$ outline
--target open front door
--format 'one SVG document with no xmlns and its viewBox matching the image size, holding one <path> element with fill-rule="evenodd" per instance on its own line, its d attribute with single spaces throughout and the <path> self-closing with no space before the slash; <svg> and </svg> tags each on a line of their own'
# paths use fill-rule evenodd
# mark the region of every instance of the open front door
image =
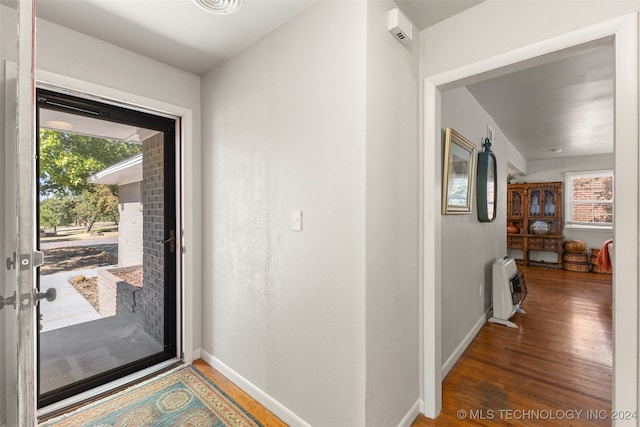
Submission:
<svg viewBox="0 0 640 427">
<path fill-rule="evenodd" d="M 178 297 L 176 270 L 180 244 L 176 215 L 176 119 L 38 87 L 36 100 L 37 160 L 37 199 L 38 249 L 44 253 L 45 263 L 38 270 L 38 290 L 46 299 L 37 306 L 37 339 L 38 406 L 43 409 L 53 404 L 60 405 L 131 374 L 179 359 L 177 311 Z"/>
<path fill-rule="evenodd" d="M 0 276 L 0 339 L 3 344 L 0 353 L 0 363 L 4 365 L 0 371 L 0 425 L 35 426 L 36 405 L 34 382 L 35 348 L 34 283 L 34 169 L 34 50 L 34 5 L 31 0 L 15 2 L 16 9 L 0 4 L 0 16 L 2 23 L 0 33 L 2 46 L 18 46 L 15 52 L 2 52 L 3 65 L 1 70 L 0 107 L 0 135 L 2 159 L 0 170 L 3 207 L 0 211 L 0 239 L 4 248 L 2 262 L 4 274 Z"/>
</svg>

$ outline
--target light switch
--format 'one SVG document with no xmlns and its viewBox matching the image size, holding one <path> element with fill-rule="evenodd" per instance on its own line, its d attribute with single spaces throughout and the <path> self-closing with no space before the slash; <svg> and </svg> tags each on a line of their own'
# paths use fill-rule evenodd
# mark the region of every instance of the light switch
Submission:
<svg viewBox="0 0 640 427">
<path fill-rule="evenodd" d="M 292 211 L 291 218 L 291 225 L 292 231 L 302 231 L 302 211 Z"/>
</svg>

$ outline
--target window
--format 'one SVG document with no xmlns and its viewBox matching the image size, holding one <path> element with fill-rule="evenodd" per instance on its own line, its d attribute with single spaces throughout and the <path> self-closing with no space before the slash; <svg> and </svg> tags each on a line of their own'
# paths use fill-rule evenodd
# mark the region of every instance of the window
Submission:
<svg viewBox="0 0 640 427">
<path fill-rule="evenodd" d="M 613 171 L 608 169 L 603 171 L 575 172 L 565 173 L 565 226 L 577 228 L 612 228 L 613 224 Z"/>
</svg>

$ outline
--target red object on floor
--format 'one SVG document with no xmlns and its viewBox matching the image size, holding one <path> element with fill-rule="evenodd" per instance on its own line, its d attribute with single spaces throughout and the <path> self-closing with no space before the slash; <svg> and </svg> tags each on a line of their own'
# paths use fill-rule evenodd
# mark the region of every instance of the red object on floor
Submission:
<svg viewBox="0 0 640 427">
<path fill-rule="evenodd" d="M 608 272 L 612 272 L 612 265 L 609 253 L 608 245 L 614 241 L 611 239 L 604 242 L 598 254 L 597 261 L 597 265 L 602 269 Z"/>
</svg>

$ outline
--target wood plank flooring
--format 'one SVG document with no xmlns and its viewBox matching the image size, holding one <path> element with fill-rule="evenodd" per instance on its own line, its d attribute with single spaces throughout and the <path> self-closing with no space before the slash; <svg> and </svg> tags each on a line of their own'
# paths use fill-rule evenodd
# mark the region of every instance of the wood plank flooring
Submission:
<svg viewBox="0 0 640 427">
<path fill-rule="evenodd" d="M 209 365 L 202 359 L 198 359 L 193 362 L 193 366 L 195 367 L 219 387 L 263 425 L 267 427 L 285 427 L 288 425 L 284 423 L 268 410 L 231 382 L 219 372 Z"/>
<path fill-rule="evenodd" d="M 548 425 L 603 426 L 612 424 L 609 418 L 612 395 L 612 300 L 611 275 L 571 272 L 540 267 L 517 267 L 524 272 L 529 294 L 523 306 L 527 314 L 517 314 L 511 319 L 521 327 L 513 329 L 487 322 L 445 379 L 443 386 L 443 410 L 435 421 L 420 415 L 412 427 L 473 425 L 496 426 L 510 425 L 533 426 Z M 286 426 L 283 422 L 201 359 L 193 364 L 265 426 Z"/>
<path fill-rule="evenodd" d="M 579 273 L 540 267 L 517 267 L 524 272 L 529 294 L 522 307 L 528 313 L 515 315 L 512 320 L 521 327 L 513 329 L 487 322 L 445 379 L 443 386 L 443 410 L 435 421 L 420 415 L 412 427 L 475 425 L 495 426 L 506 425 L 538 426 L 546 425 L 602 426 L 611 424 L 610 415 L 612 395 L 612 301 L 611 274 Z"/>
</svg>

